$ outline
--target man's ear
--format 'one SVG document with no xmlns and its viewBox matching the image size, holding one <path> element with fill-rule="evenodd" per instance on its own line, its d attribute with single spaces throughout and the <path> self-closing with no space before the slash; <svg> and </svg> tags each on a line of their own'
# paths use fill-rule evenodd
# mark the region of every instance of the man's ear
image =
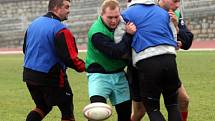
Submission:
<svg viewBox="0 0 215 121">
<path fill-rule="evenodd" d="M 53 9 L 54 12 L 57 12 L 58 8 L 56 5 Z"/>
</svg>

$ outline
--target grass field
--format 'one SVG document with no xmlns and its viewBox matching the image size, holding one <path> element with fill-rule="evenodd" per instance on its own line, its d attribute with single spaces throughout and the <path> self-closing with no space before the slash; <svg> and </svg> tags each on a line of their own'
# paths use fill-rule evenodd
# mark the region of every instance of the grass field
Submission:
<svg viewBox="0 0 215 121">
<path fill-rule="evenodd" d="M 202 52 L 198 51 L 193 52 L 189 51 L 180 51 L 177 58 L 178 66 L 179 71 L 181 79 L 190 97 L 189 116 L 189 121 L 215 121 L 215 51 L 206 51 Z M 24 121 L 27 114 L 34 106 L 33 102 L 28 92 L 24 82 L 22 82 L 22 69 L 23 57 L 20 53 L 19 55 L 0 55 L 0 121 Z M 69 69 L 68 72 L 71 87 L 72 87 L 74 94 L 75 114 L 77 121 L 85 121 L 85 120 L 82 114 L 82 110 L 85 105 L 88 104 L 87 85 L 86 73 L 79 74 L 71 69 Z M 43 120 L 46 121 L 60 121 L 60 113 L 57 108 L 53 108 L 52 112 Z M 108 121 L 117 121 L 115 111 L 112 116 Z M 166 111 L 161 103 L 162 107 L 161 110 L 166 116 Z M 149 120 L 146 115 L 143 121 Z M 84 59 L 84 53 L 79 55 Z"/>
</svg>

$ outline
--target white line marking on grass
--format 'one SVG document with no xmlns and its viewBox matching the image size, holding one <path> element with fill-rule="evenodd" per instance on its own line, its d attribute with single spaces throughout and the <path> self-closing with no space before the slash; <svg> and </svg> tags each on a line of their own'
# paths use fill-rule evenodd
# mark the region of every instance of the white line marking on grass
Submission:
<svg viewBox="0 0 215 121">
<path fill-rule="evenodd" d="M 20 51 L 0 51 L 1 56 L 2 55 L 9 54 L 22 54 L 24 52 Z"/>
</svg>

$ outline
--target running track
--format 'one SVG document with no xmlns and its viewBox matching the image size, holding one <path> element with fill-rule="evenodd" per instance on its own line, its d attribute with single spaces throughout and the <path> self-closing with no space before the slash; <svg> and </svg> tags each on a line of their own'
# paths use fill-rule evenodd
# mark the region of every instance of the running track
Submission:
<svg viewBox="0 0 215 121">
<path fill-rule="evenodd" d="M 207 50 L 211 50 L 215 51 L 215 40 L 211 41 L 193 41 L 193 43 L 190 49 L 190 51 Z M 0 54 L 18 54 L 22 53 L 21 48 L 0 48 Z M 86 47 L 84 46 L 79 46 L 78 49 L 79 47 L 79 52 L 84 52 L 86 51 Z"/>
</svg>

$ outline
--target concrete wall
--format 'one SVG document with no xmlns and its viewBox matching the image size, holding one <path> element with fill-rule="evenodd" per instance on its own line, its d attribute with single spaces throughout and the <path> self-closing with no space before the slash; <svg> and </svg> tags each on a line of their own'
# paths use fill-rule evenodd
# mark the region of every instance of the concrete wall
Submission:
<svg viewBox="0 0 215 121">
<path fill-rule="evenodd" d="M 46 13 L 47 11 L 48 0 L 1 0 L 0 3 L 0 48 L 16 48 L 22 46 L 24 34 L 27 27 L 31 22 L 35 18 Z M 190 28 L 193 32 L 195 36 L 195 40 L 200 41 L 211 40 L 215 40 L 215 0 L 184 0 L 184 16 Z M 98 12 L 98 7 L 102 1 L 100 0 L 72 0 L 71 5 L 71 13 L 69 17 L 69 20 L 65 22 L 71 30 L 75 36 L 78 46 L 85 46 L 87 39 L 87 32 L 89 28 L 93 21 L 97 18 Z M 125 0 L 119 0 L 122 7 L 125 8 Z"/>
<path fill-rule="evenodd" d="M 23 42 L 23 39 L 26 28 L 31 21 L 35 18 L 43 13 L 44 13 L 48 10 L 46 10 L 48 2 L 46 1 L 39 0 L 35 1 L 27 0 L 7 0 L 3 1 L 1 0 L 0 5 L 0 17 L 1 15 L 0 22 L 0 47 L 12 47 L 12 48 L 21 46 Z"/>
<path fill-rule="evenodd" d="M 184 5 L 185 17 L 190 28 L 194 34 L 195 35 L 194 38 L 196 41 L 200 41 L 215 40 L 215 4 L 215 0 L 188 0 L 184 2 Z"/>
</svg>

